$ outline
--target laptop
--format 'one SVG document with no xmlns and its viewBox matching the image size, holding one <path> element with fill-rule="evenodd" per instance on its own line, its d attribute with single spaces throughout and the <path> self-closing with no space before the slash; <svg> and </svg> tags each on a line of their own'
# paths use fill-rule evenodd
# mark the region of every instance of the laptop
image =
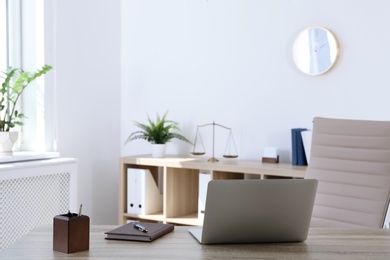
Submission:
<svg viewBox="0 0 390 260">
<path fill-rule="evenodd" d="M 207 193 L 204 217 L 203 223 L 203 227 L 194 228 L 190 228 L 189 232 L 202 244 L 258 243 L 279 242 L 300 242 L 306 240 L 308 233 L 317 189 L 318 181 L 314 179 L 285 179 L 249 180 L 213 180 L 208 183 Z"/>
</svg>

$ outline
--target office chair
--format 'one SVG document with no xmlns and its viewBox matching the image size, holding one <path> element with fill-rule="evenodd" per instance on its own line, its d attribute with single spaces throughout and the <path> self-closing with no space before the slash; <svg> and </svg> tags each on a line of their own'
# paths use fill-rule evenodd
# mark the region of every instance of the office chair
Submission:
<svg viewBox="0 0 390 260">
<path fill-rule="evenodd" d="M 318 179 L 319 183 L 310 227 L 331 227 L 338 228 L 361 227 L 372 227 L 379 228 L 383 227 L 389 202 L 390 190 L 390 121 L 375 121 L 332 119 L 315 117 L 313 123 L 312 144 L 311 148 L 310 161 L 305 177 L 311 179 Z"/>
</svg>

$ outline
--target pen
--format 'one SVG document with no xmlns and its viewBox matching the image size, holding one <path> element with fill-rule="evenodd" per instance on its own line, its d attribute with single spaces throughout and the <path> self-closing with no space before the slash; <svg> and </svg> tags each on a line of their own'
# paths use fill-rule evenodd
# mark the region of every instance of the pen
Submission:
<svg viewBox="0 0 390 260">
<path fill-rule="evenodd" d="M 81 216 L 82 208 L 82 204 L 80 204 L 79 212 L 78 216 Z"/>
<path fill-rule="evenodd" d="M 143 226 L 137 223 L 133 223 L 133 227 L 143 232 L 148 232 L 148 230 Z"/>
</svg>

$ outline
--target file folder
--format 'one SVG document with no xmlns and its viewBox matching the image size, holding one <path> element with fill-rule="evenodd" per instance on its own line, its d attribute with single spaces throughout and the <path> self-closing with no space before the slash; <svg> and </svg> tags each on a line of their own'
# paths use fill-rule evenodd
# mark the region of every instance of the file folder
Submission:
<svg viewBox="0 0 390 260">
<path fill-rule="evenodd" d="M 163 211 L 163 196 L 160 192 L 158 186 L 151 173 L 148 169 L 127 168 L 127 213 L 130 214 L 142 215 L 155 213 Z"/>
<path fill-rule="evenodd" d="M 305 154 L 307 163 L 309 166 L 310 162 L 311 149 L 312 137 L 312 131 L 308 131 L 310 130 L 306 131 L 302 131 L 301 133 L 304 149 Z"/>
<path fill-rule="evenodd" d="M 206 203 L 207 189 L 208 183 L 211 179 L 211 174 L 206 172 L 200 172 L 199 175 L 199 184 L 198 203 L 198 221 L 201 226 L 203 223 L 205 207 Z"/>
<path fill-rule="evenodd" d="M 304 128 L 295 128 L 291 130 L 292 138 L 292 164 L 295 165 L 307 165 L 307 162 L 303 144 L 301 132 L 308 130 Z"/>
</svg>

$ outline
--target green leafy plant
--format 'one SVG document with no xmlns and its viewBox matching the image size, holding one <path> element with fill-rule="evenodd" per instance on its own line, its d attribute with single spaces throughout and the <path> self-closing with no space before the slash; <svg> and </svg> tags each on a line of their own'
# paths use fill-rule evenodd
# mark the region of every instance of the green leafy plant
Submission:
<svg viewBox="0 0 390 260">
<path fill-rule="evenodd" d="M 136 121 L 133 121 L 135 125 L 141 129 L 130 134 L 130 135 L 125 142 L 125 145 L 131 141 L 139 139 L 143 139 L 153 144 L 164 144 L 168 142 L 172 139 L 176 138 L 185 142 L 192 144 L 189 140 L 178 132 L 181 131 L 177 123 L 171 120 L 166 120 L 167 112 L 161 117 L 157 113 L 157 118 L 155 122 L 148 116 L 148 124 L 141 123 Z"/>
<path fill-rule="evenodd" d="M 32 72 L 26 72 L 19 68 L 10 68 L 5 72 L 2 73 L 5 74 L 4 80 L 1 85 L 0 94 L 0 131 L 4 131 L 8 132 L 12 128 L 18 125 L 23 125 L 22 119 L 25 118 L 25 114 L 17 112 L 16 105 L 21 95 L 28 85 L 34 80 L 47 72 L 53 68 L 49 65 L 44 65 L 42 68 Z"/>
</svg>

